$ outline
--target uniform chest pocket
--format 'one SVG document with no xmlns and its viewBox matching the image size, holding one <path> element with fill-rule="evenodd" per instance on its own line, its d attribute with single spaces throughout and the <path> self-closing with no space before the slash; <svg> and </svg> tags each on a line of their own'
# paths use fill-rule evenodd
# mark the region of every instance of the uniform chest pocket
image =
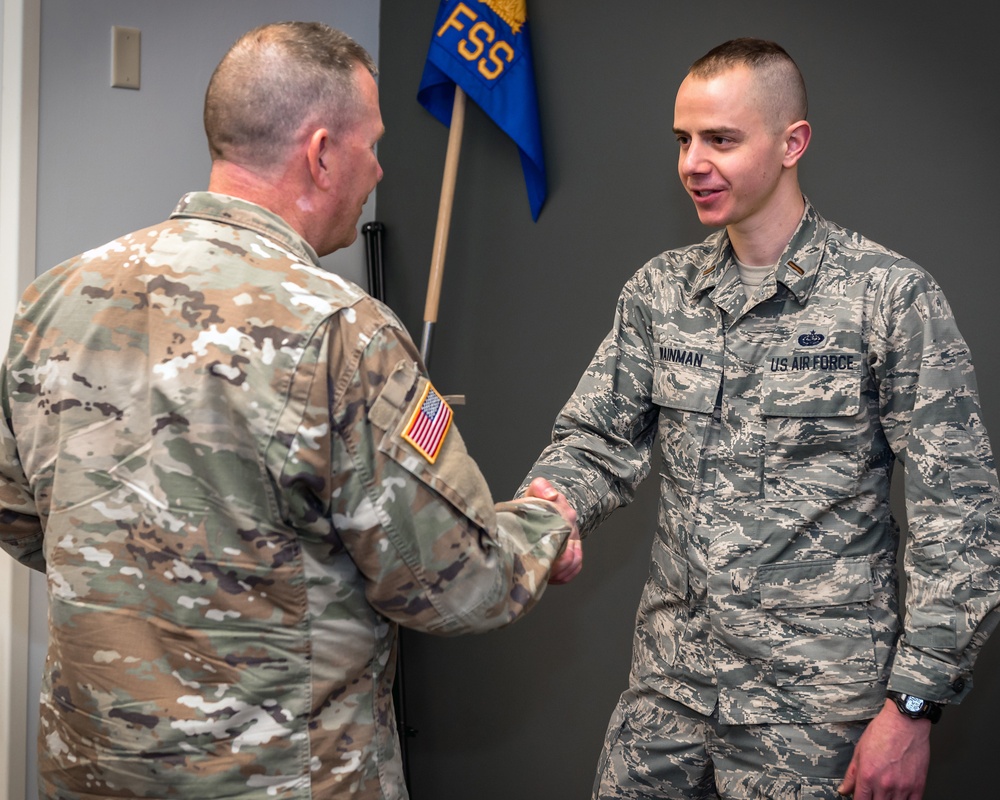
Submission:
<svg viewBox="0 0 1000 800">
<path fill-rule="evenodd" d="M 722 374 L 720 356 L 712 347 L 713 338 L 706 335 L 696 336 L 656 329 L 653 357 L 653 383 L 651 389 L 651 401 L 662 408 L 710 415 L 714 408 Z"/>
<path fill-rule="evenodd" d="M 721 371 L 716 368 L 707 369 L 671 363 L 659 363 L 654 366 L 653 382 L 651 399 L 653 403 L 662 408 L 705 414 L 711 414 L 714 408 L 721 378 Z"/>
<path fill-rule="evenodd" d="M 761 411 L 765 427 L 764 481 L 766 498 L 785 500 L 850 496 L 857 491 L 864 457 L 863 436 L 868 425 L 867 415 L 863 413 L 860 370 L 847 367 L 828 371 L 813 369 L 791 372 L 764 372 L 761 386 Z M 857 358 L 825 355 L 834 365 L 853 365 Z"/>
<path fill-rule="evenodd" d="M 701 468 L 703 452 L 710 427 L 721 380 L 721 370 L 716 367 L 697 366 L 670 362 L 658 362 L 654 367 L 651 397 L 653 403 L 659 407 L 659 430 L 662 465 L 665 473 L 679 490 L 689 493 L 696 492 Z"/>
</svg>

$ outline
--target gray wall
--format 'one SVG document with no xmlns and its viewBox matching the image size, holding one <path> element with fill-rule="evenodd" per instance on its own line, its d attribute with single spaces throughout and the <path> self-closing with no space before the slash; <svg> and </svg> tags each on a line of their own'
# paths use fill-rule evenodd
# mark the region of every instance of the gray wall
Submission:
<svg viewBox="0 0 1000 800">
<path fill-rule="evenodd" d="M 212 69 L 237 37 L 258 24 L 285 19 L 319 20 L 343 29 L 378 57 L 379 4 L 370 0 L 174 0 L 168 3 L 150 0 L 42 0 L 39 128 L 37 267 L 39 273 L 74 254 L 165 218 L 184 192 L 206 188 L 210 162 L 202 126 L 202 100 Z M 141 89 L 110 88 L 111 31 L 113 24 L 141 29 Z M 31 698 L 38 695 L 46 642 L 44 581 L 33 574 L 31 588 Z M 323 259 L 323 265 L 355 280 L 365 275 L 363 241 Z M 37 714 L 29 715 L 28 797 L 36 797 L 35 748 Z M 374 218 L 374 194 L 363 213 L 362 222 Z"/>
<path fill-rule="evenodd" d="M 455 418 L 498 497 L 509 497 L 547 439 L 552 421 L 610 324 L 618 290 L 639 266 L 661 250 L 699 240 L 706 235 L 678 183 L 671 129 L 674 92 L 690 62 L 727 37 L 753 35 L 777 39 L 797 58 L 809 86 L 814 139 L 801 171 L 805 190 L 824 215 L 911 256 L 934 273 L 947 293 L 976 360 L 987 426 L 1000 437 L 1000 377 L 995 319 L 998 279 L 992 229 L 1000 215 L 1000 152 L 994 142 L 1000 119 L 996 41 L 1000 13 L 995 6 L 963 0 L 922 10 L 908 1 L 816 3 L 743 0 L 697 3 L 633 0 L 612 4 L 583 0 L 533 0 L 529 4 L 551 196 L 537 224 L 532 224 L 515 148 L 476 107 L 468 111 L 442 301 L 430 368 L 440 389 L 469 398 Z M 634 506 L 619 512 L 585 543 L 585 571 L 573 585 L 551 588 L 540 606 L 522 622 L 489 636 L 443 640 L 412 634 L 403 637 L 408 722 L 420 731 L 409 743 L 414 800 L 587 798 L 608 717 L 627 680 L 633 618 L 647 566 L 654 519 L 655 486 L 648 480 Z M 388 132 L 379 151 L 386 174 L 379 195 L 379 219 L 386 223 L 387 300 L 419 336 L 447 132 L 417 104 L 415 97 L 438 0 L 382 0 L 381 96 Z M 992 641 L 979 660 L 976 691 L 935 728 L 928 800 L 993 796 L 994 723 L 1000 708 L 1000 641 Z"/>
</svg>

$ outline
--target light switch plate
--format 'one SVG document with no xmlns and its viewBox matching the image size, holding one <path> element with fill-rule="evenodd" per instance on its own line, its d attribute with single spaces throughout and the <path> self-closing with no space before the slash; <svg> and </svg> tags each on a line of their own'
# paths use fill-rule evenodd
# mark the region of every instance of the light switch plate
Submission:
<svg viewBox="0 0 1000 800">
<path fill-rule="evenodd" d="M 141 33 L 140 29 L 118 26 L 112 26 L 112 58 L 111 81 L 112 87 L 129 88 L 140 89 L 140 53 Z"/>
</svg>

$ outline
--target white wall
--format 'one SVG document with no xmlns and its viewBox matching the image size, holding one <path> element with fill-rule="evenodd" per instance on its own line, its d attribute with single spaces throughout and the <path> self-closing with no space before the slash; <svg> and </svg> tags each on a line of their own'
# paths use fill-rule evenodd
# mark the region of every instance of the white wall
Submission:
<svg viewBox="0 0 1000 800">
<path fill-rule="evenodd" d="M 175 0 L 169 3 L 145 0 L 44 0 L 42 7 L 38 262 L 42 270 L 88 248 L 165 218 L 184 192 L 206 188 L 210 163 L 202 125 L 202 103 L 207 82 L 219 59 L 237 37 L 258 24 L 288 19 L 320 20 L 348 32 L 377 58 L 379 3 L 367 0 Z M 113 24 L 141 29 L 141 89 L 110 88 L 110 34 Z M 365 274 L 362 237 L 352 247 L 324 259 L 324 265 L 356 280 Z M 361 223 L 374 218 L 374 196 L 366 208 Z"/>
<path fill-rule="evenodd" d="M 164 220 L 184 192 L 206 188 L 210 163 L 202 126 L 202 100 L 210 74 L 228 47 L 240 34 L 261 23 L 290 19 L 322 21 L 346 31 L 378 59 L 379 4 L 369 0 L 175 0 L 169 3 L 141 0 L 4 0 L 5 18 L 10 9 L 41 4 L 37 206 L 35 273 L 39 274 L 68 257 L 132 230 Z M 4 691 L 9 658 L 22 658 L 28 648 L 27 687 L 0 695 L 0 751 L 7 751 L 2 738 L 7 724 L 11 744 L 26 740 L 27 759 L 12 758 L 6 770 L 0 754 L 0 776 L 6 775 L 15 795 L 0 782 L 0 800 L 19 800 L 36 797 L 37 702 L 46 638 L 44 579 L 31 575 L 30 640 L 25 644 L 22 621 L 0 601 L 0 692 Z M 141 89 L 133 90 L 110 87 L 111 31 L 113 24 L 141 29 Z M 364 285 L 365 262 L 362 236 L 352 247 L 323 258 L 324 266 Z M 23 570 L 5 557 L 0 572 L 0 591 L 16 592 L 22 602 L 26 591 Z M 10 716 L 15 697 L 28 697 L 28 721 Z M 0 264 L 2 286 L 14 286 L 9 264 Z M 374 194 L 360 222 L 375 219 Z M 8 315 L 0 320 L 4 338 L 11 322 Z M 4 141 L 6 147 L 8 120 L 4 117 Z M 18 583 L 5 581 L 9 571 Z"/>
<path fill-rule="evenodd" d="M 2 94 L 0 98 L 0 287 L 0 331 L 8 331 L 20 290 L 27 285 L 34 272 L 35 172 L 36 164 L 39 0 L 4 0 L 0 26 L 0 60 L 2 64 Z M 29 671 L 28 571 L 4 556 L 0 562 L 0 800 L 19 800 L 25 796 L 27 748 L 25 738 L 29 708 L 26 689 Z"/>
</svg>

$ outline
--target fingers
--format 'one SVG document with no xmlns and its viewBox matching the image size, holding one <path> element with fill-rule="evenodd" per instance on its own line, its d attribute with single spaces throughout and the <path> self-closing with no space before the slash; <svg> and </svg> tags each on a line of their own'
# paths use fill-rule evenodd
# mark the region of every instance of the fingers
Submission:
<svg viewBox="0 0 1000 800">
<path fill-rule="evenodd" d="M 837 793 L 846 797 L 850 797 L 853 793 L 855 786 L 856 762 L 853 758 L 842 782 L 837 788 Z"/>
<path fill-rule="evenodd" d="M 525 496 L 549 500 L 555 502 L 560 495 L 558 491 L 552 485 L 546 478 L 536 477 L 530 483 L 525 493 Z"/>
<path fill-rule="evenodd" d="M 577 521 L 577 514 L 569 504 L 564 495 L 557 491 L 548 480 L 538 477 L 531 481 L 525 493 L 525 497 L 532 497 L 547 500 L 554 504 L 562 517 L 571 526 L 571 533 L 553 564 L 548 583 L 557 584 L 569 583 L 581 571 L 583 562 L 583 551 Z"/>
<path fill-rule="evenodd" d="M 558 492 L 547 479 L 539 477 L 532 480 L 525 493 L 525 497 L 534 497 L 547 500 L 554 503 L 565 520 L 573 529 L 578 534 L 577 523 L 577 514 L 569 505 L 564 495 Z"/>
<path fill-rule="evenodd" d="M 582 569 L 583 561 L 583 553 L 578 531 L 574 529 L 554 563 L 549 578 L 549 584 L 565 584 L 574 579 Z"/>
</svg>

